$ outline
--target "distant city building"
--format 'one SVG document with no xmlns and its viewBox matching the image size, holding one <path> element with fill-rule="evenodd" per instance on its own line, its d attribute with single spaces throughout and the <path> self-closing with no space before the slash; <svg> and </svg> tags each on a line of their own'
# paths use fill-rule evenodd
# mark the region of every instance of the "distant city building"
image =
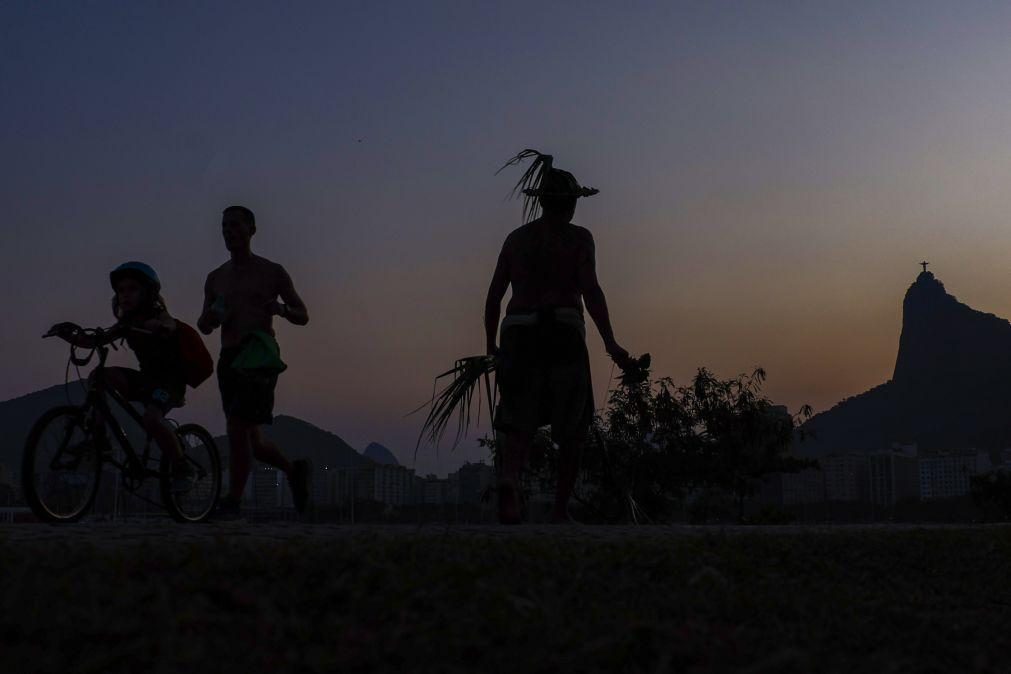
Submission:
<svg viewBox="0 0 1011 674">
<path fill-rule="evenodd" d="M 825 476 L 825 497 L 829 501 L 852 502 L 866 500 L 869 464 L 867 455 L 851 453 L 843 455 L 833 455 L 825 457 L 819 460 Z"/>
<path fill-rule="evenodd" d="M 958 497 L 968 495 L 970 488 L 970 477 L 978 472 L 977 465 L 985 465 L 989 462 L 983 460 L 974 451 L 922 457 L 919 463 L 919 476 L 920 498 L 925 501 Z"/>
<path fill-rule="evenodd" d="M 763 476 L 758 485 L 757 502 L 793 505 L 825 501 L 866 503 L 876 506 L 891 507 L 898 503 L 918 500 L 927 501 L 963 497 L 970 493 L 970 478 L 974 475 L 989 473 L 995 470 L 1011 470 L 1011 449 L 1000 451 L 965 451 L 921 454 L 916 443 L 893 443 L 889 449 L 873 452 L 823 456 L 818 459 L 820 469 L 810 469 L 794 473 L 773 473 Z"/>
<path fill-rule="evenodd" d="M 425 477 L 421 486 L 421 503 L 430 505 L 445 504 L 460 504 L 460 484 L 459 473 L 451 473 L 445 478 L 438 478 L 434 475 L 430 474 Z"/>
<path fill-rule="evenodd" d="M 332 505 L 339 502 L 337 497 L 339 490 L 337 482 L 338 478 L 338 471 L 332 469 L 328 463 L 321 466 L 312 465 L 310 484 L 311 498 L 313 503 L 319 505 Z M 287 499 L 293 505 L 290 487 L 286 483 L 282 488 L 282 500 Z"/>
<path fill-rule="evenodd" d="M 908 457 L 917 457 L 919 454 L 917 443 L 907 443 L 897 442 L 892 444 L 891 449 L 892 453 Z"/>
<path fill-rule="evenodd" d="M 464 464 L 460 469 L 443 479 L 430 474 L 424 478 L 416 475 L 414 470 L 395 463 L 379 463 L 367 458 L 353 466 L 313 465 L 311 485 L 313 502 L 318 506 L 346 505 L 352 500 L 376 502 L 391 506 L 409 506 L 421 503 L 438 504 L 479 503 L 482 496 L 494 482 L 494 468 L 481 462 Z M 247 488 L 246 497 L 252 505 L 260 507 L 294 507 L 286 475 L 269 466 L 260 466 L 255 470 Z"/>
<path fill-rule="evenodd" d="M 996 467 L 989 452 L 978 451 L 976 454 L 975 474 L 983 474 L 991 471 Z"/>
<path fill-rule="evenodd" d="M 369 460 L 352 467 L 325 464 L 313 466 L 311 477 L 312 502 L 318 506 L 345 505 L 352 500 L 371 501 L 397 506 L 414 504 L 418 500 L 420 491 L 416 486 L 416 478 L 413 470 L 396 464 L 378 464 Z M 293 507 L 292 496 L 285 475 L 280 475 L 280 506 Z"/>
<path fill-rule="evenodd" d="M 411 503 L 416 504 L 424 503 L 424 492 L 425 478 L 417 475 L 413 475 L 411 483 L 411 488 L 412 492 Z"/>
<path fill-rule="evenodd" d="M 408 505 L 411 501 L 414 471 L 400 465 L 372 463 L 359 472 L 368 494 L 365 498 L 389 505 Z"/>
<path fill-rule="evenodd" d="M 869 466 L 869 497 L 872 504 L 890 506 L 900 501 L 920 498 L 919 462 L 916 453 L 916 445 L 895 446 L 889 451 L 872 453 L 868 456 Z"/>
<path fill-rule="evenodd" d="M 459 488 L 459 503 L 478 504 L 487 489 L 494 483 L 495 473 L 494 467 L 487 465 L 483 462 L 473 463 L 467 462 L 457 472 Z"/>
<path fill-rule="evenodd" d="M 430 474 L 424 479 L 422 495 L 422 503 L 431 505 L 446 503 L 447 480 L 438 478 L 434 475 Z"/>
<path fill-rule="evenodd" d="M 310 494 L 312 503 L 317 506 L 329 506 L 346 502 L 349 498 L 351 481 L 350 476 L 351 471 L 335 467 L 328 464 L 317 465 L 312 463 L 309 482 Z M 289 481 L 284 473 L 279 473 L 280 506 L 286 508 L 293 508 L 294 504 Z"/>
<path fill-rule="evenodd" d="M 251 506 L 258 508 L 278 508 L 281 504 L 281 490 L 278 470 L 270 466 L 258 466 L 251 472 Z"/>
</svg>

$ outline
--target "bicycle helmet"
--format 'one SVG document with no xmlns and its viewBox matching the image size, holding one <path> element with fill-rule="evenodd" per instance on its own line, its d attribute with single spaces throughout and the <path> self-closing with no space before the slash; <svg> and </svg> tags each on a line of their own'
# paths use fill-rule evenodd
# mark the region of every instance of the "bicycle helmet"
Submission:
<svg viewBox="0 0 1011 674">
<path fill-rule="evenodd" d="M 154 269 L 150 266 L 142 262 L 136 261 L 129 261 L 120 265 L 110 273 L 110 283 L 114 290 L 118 281 L 125 277 L 132 277 L 143 283 L 153 287 L 155 293 L 160 292 L 161 286 L 160 280 Z"/>
</svg>

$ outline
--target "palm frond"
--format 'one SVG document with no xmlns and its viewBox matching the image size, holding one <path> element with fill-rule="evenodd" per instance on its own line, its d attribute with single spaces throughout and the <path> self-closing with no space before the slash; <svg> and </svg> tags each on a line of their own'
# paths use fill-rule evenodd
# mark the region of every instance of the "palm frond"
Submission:
<svg viewBox="0 0 1011 674">
<path fill-rule="evenodd" d="M 529 148 L 523 150 L 505 163 L 495 174 L 496 175 L 509 166 L 517 165 L 529 158 L 535 158 L 520 178 L 510 193 L 510 199 L 523 194 L 524 202 L 524 222 L 528 222 L 536 217 L 539 206 L 538 198 L 524 193 L 528 189 L 534 190 L 538 189 L 545 175 L 552 169 L 553 157 Z"/>
<path fill-rule="evenodd" d="M 422 442 L 426 439 L 437 446 L 454 416 L 458 417 L 456 435 L 453 445 L 454 449 L 470 427 L 472 415 L 472 406 L 475 393 L 478 397 L 478 416 L 480 416 L 481 394 L 482 379 L 488 401 L 489 417 L 494 414 L 494 389 L 490 378 L 495 369 L 495 358 L 491 356 L 473 356 L 457 360 L 453 368 L 437 376 L 435 380 L 436 389 L 440 380 L 451 376 L 452 380 L 438 392 L 434 392 L 431 400 L 414 411 L 430 406 L 429 412 L 423 425 L 415 449 L 415 457 Z"/>
</svg>

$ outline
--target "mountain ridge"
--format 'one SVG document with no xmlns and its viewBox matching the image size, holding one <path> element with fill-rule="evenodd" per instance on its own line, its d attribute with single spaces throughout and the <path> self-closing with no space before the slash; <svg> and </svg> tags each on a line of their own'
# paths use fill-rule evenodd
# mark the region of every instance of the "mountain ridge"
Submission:
<svg viewBox="0 0 1011 674">
<path fill-rule="evenodd" d="M 803 428 L 814 436 L 796 446 L 797 454 L 812 456 L 843 452 L 866 452 L 886 449 L 894 443 L 917 443 L 925 452 L 959 449 L 1001 449 L 1011 445 L 1011 351 L 1011 322 L 990 313 L 979 311 L 963 303 L 949 293 L 932 272 L 922 271 L 904 295 L 902 326 L 892 379 L 846 399 L 808 420 Z"/>
</svg>

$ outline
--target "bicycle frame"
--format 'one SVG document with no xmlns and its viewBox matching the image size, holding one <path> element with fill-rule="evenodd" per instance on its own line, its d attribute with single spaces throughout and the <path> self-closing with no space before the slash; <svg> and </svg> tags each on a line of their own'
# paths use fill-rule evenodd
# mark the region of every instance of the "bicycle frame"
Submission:
<svg viewBox="0 0 1011 674">
<path fill-rule="evenodd" d="M 130 477 L 143 480 L 149 477 L 159 477 L 159 471 L 148 467 L 150 457 L 151 437 L 147 435 L 143 453 L 138 455 L 129 440 L 125 431 L 113 414 L 113 410 L 108 401 L 110 398 L 136 422 L 143 429 L 143 418 L 131 404 L 115 389 L 107 385 L 104 376 L 108 347 L 100 344 L 96 349 L 99 355 L 99 362 L 89 378 L 90 384 L 86 398 L 82 408 L 86 415 L 97 411 L 100 419 L 96 420 L 103 430 L 96 427 L 94 433 L 111 432 L 126 456 L 125 462 L 117 461 L 110 452 L 103 452 L 102 461 L 111 464 Z M 112 449 L 111 444 L 107 434 L 104 440 L 106 445 L 105 449 Z"/>
<path fill-rule="evenodd" d="M 78 521 L 94 504 L 105 464 L 109 465 L 109 476 L 129 494 L 154 506 L 166 509 L 173 519 L 182 522 L 203 521 L 209 514 L 220 492 L 220 462 L 214 441 L 207 430 L 196 424 L 179 425 L 174 419 L 166 419 L 182 453 L 182 457 L 160 451 L 153 456 L 151 447 L 155 439 L 144 427 L 146 418 L 128 399 L 131 394 L 106 367 L 109 349 L 116 349 L 115 341 L 128 332 L 152 335 L 149 331 L 116 326 L 112 329 L 85 328 L 66 322 L 55 325 L 43 337 L 59 337 L 71 345 L 69 365 L 83 367 L 93 364 L 94 368 L 86 379 L 83 404 L 75 405 L 68 395 L 67 404 L 51 408 L 36 422 L 26 443 L 22 471 L 26 500 L 40 519 L 53 523 Z M 160 492 L 160 499 L 143 487 L 148 477 L 153 477 Z M 48 461 L 48 472 L 44 463 L 54 448 L 50 440 L 57 440 L 55 456 Z M 179 496 L 199 485 L 194 498 Z M 187 454 L 187 447 L 200 457 L 196 460 Z M 116 412 L 119 407 L 135 425 Z M 180 469 L 180 458 L 190 464 Z M 51 429 L 63 434 L 54 438 Z M 50 502 L 50 495 L 63 500 Z M 144 436 L 142 452 L 138 442 Z M 54 422 L 63 421 L 62 428 Z"/>
</svg>

